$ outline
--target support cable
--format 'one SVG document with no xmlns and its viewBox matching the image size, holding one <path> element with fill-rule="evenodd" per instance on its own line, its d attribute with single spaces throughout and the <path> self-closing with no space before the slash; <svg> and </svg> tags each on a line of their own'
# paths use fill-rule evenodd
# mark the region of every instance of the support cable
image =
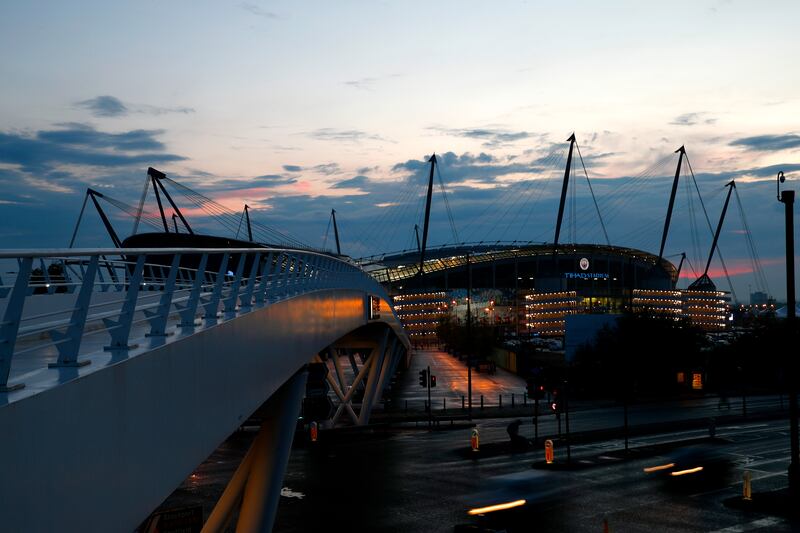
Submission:
<svg viewBox="0 0 800 533">
<path fill-rule="evenodd" d="M 393 243 L 398 226 L 402 224 L 402 219 L 408 215 L 412 202 L 417 204 L 417 214 L 419 210 L 418 187 L 416 181 L 417 175 L 413 174 L 404 181 L 404 185 L 399 194 L 385 209 L 383 215 L 375 223 L 370 225 L 370 231 L 362 236 L 362 240 L 367 245 L 381 252 L 385 251 L 388 243 Z M 393 232 L 388 237 L 389 232 Z"/>
<path fill-rule="evenodd" d="M 74 244 L 76 237 L 85 209 L 87 202 L 89 198 L 89 193 L 87 192 L 84 197 L 84 200 L 71 238 L 68 248 L 72 248 Z"/>
<path fill-rule="evenodd" d="M 137 232 L 143 210 L 150 181 L 148 175 L 145 180 L 143 191 L 141 196 L 138 208 L 134 217 L 134 225 L 132 231 L 132 235 L 135 235 Z"/>
<path fill-rule="evenodd" d="M 495 229 L 505 220 L 509 213 L 514 212 L 516 213 L 514 221 L 518 215 L 519 204 L 523 205 L 529 190 L 540 181 L 545 182 L 549 180 L 546 177 L 545 180 L 524 180 L 523 190 L 515 195 L 515 190 L 513 186 L 510 186 L 507 195 L 512 198 L 506 203 L 506 207 L 501 216 L 495 218 L 494 223 L 490 229 L 485 235 L 483 240 L 489 240 L 489 236 L 494 233 Z M 552 151 L 542 163 L 542 166 L 548 166 L 552 164 L 554 167 L 550 174 L 555 170 L 555 162 L 563 158 L 563 154 L 557 154 Z M 487 208 L 487 213 L 490 208 L 495 207 L 498 202 L 495 202 Z M 531 209 L 531 206 L 525 206 L 526 209 Z"/>
<path fill-rule="evenodd" d="M 331 214 L 329 218 L 328 223 L 324 237 L 322 247 L 323 251 L 326 247 L 327 241 L 331 226 L 331 223 L 333 215 Z"/>
<path fill-rule="evenodd" d="M 523 231 L 527 230 L 528 224 L 534 211 L 533 206 L 539 203 L 539 201 L 547 188 L 548 183 L 553 174 L 554 173 L 551 172 L 544 174 L 544 177 L 537 180 L 530 180 L 540 182 L 539 187 L 530 195 L 536 194 L 531 201 L 527 203 L 525 211 L 527 212 L 525 220 L 519 228 L 514 239 L 518 241 Z M 560 155 L 555 166 L 558 166 L 563 159 L 563 155 Z"/>
<path fill-rule="evenodd" d="M 579 145 L 576 141 L 576 146 L 581 163 L 587 182 L 598 217 L 606 242 L 610 247 L 610 240 L 607 233 L 606 229 L 593 189 L 580 149 Z"/>
<path fill-rule="evenodd" d="M 241 218 L 240 216 L 239 222 L 235 236 L 237 238 L 238 238 L 241 228 L 242 223 L 244 219 L 245 212 L 243 209 L 242 213 Z"/>
<path fill-rule="evenodd" d="M 515 239 L 519 240 L 521 235 L 527 228 L 528 222 L 535 209 L 535 205 L 538 203 L 549 184 L 549 179 L 561 165 L 563 158 L 563 153 L 556 153 L 555 157 L 551 157 L 549 165 L 552 167 L 550 172 L 539 173 L 544 177 L 537 179 L 532 179 L 526 180 L 525 186 L 517 197 L 512 194 L 512 200 L 515 206 L 510 212 L 514 215 L 507 224 L 502 236 L 514 228 L 519 228 L 516 233 Z M 521 224 L 518 222 L 524 214 L 524 222 Z"/>
<path fill-rule="evenodd" d="M 541 185 L 537 188 L 535 197 L 526 206 L 525 210 L 527 213 L 524 223 L 520 227 L 516 236 L 516 240 L 519 240 L 521 233 L 527 229 L 530 219 L 534 212 L 533 206 L 537 204 L 541 199 L 553 175 L 552 171 L 544 174 L 544 178 L 539 179 L 534 181 L 541 182 Z M 563 158 L 563 153 L 556 158 L 554 164 L 554 168 L 559 167 Z"/>
<path fill-rule="evenodd" d="M 764 273 L 751 231 L 745 215 L 745 211 L 739 196 L 737 187 L 735 191 L 738 209 L 745 233 L 747 246 L 750 258 L 753 268 L 754 275 L 758 289 L 770 295 L 770 291 L 766 277 Z"/>
<path fill-rule="evenodd" d="M 687 255 L 686 258 L 686 262 L 689 266 L 692 271 L 693 277 L 695 279 L 699 277 L 696 270 L 693 265 L 689 257 Z"/>
<path fill-rule="evenodd" d="M 452 232 L 454 240 L 454 244 L 458 244 L 459 240 L 457 231 L 453 215 L 450 207 L 445 188 L 439 169 L 439 165 L 437 165 L 436 168 L 437 175 L 441 193 L 444 200 L 446 211 L 448 217 Z"/>
<path fill-rule="evenodd" d="M 239 222 L 229 209 L 197 192 L 177 182 L 166 176 L 162 181 L 167 181 L 171 184 L 185 197 L 204 211 L 209 214 L 226 227 L 230 232 L 235 233 Z M 269 241 L 277 241 L 278 244 L 294 246 L 300 248 L 311 248 L 301 241 L 283 232 L 276 229 L 251 220 L 251 224 L 265 243 L 272 243 Z"/>
<path fill-rule="evenodd" d="M 695 258 L 699 262 L 702 256 L 700 249 L 699 234 L 697 227 L 696 215 L 694 205 L 693 197 L 691 191 L 691 186 L 688 180 L 684 180 L 686 192 L 688 211 L 688 216 L 690 227 L 690 237 Z"/>
<path fill-rule="evenodd" d="M 521 180 L 508 185 L 502 195 L 493 202 L 486 205 L 480 215 L 468 221 L 462 230 L 462 234 L 468 230 L 473 228 L 478 229 L 478 224 L 484 222 L 487 217 L 491 216 L 492 226 L 488 232 L 484 233 L 482 240 L 489 240 L 489 236 L 494 233 L 495 229 L 500 225 L 509 213 L 513 212 L 518 213 L 519 209 L 517 206 L 523 204 L 528 193 L 536 183 L 543 180 Z M 554 160 L 556 156 L 555 152 L 552 152 L 541 161 L 542 166 L 551 164 Z M 497 208 L 505 208 L 500 216 L 496 215 Z M 471 240 L 477 240 L 473 231 Z"/>
<path fill-rule="evenodd" d="M 712 235 L 715 233 L 712 227 L 699 190 L 691 164 L 687 155 L 686 159 L 696 191 L 700 200 L 708 227 Z M 734 301 L 738 301 L 736 294 L 720 249 L 718 244 L 717 246 L 717 253 L 732 294 Z"/>
<path fill-rule="evenodd" d="M 663 170 L 672 159 L 672 154 L 667 154 L 634 176 L 609 180 L 611 183 L 622 182 L 618 186 L 611 188 L 605 196 L 598 199 L 597 203 L 600 211 L 606 213 L 604 224 L 610 224 L 622 213 L 628 213 L 628 206 L 634 201 L 640 198 L 639 190 L 641 185 L 645 185 L 653 178 L 661 178 L 665 176 Z M 654 230 L 658 225 L 658 218 L 653 218 L 636 225 L 634 229 L 623 234 L 620 242 L 626 242 L 633 238 L 633 234 L 637 235 L 637 239 Z M 587 223 L 592 215 L 587 213 L 583 216 L 581 224 Z"/>
</svg>

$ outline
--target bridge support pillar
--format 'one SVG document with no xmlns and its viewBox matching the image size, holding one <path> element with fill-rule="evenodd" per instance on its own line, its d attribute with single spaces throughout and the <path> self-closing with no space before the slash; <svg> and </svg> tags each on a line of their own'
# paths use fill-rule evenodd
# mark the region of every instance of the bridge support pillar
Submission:
<svg viewBox="0 0 800 533">
<path fill-rule="evenodd" d="M 366 390 L 362 402 L 362 408 L 359 414 L 359 425 L 365 425 L 369 423 L 369 419 L 371 412 L 372 402 L 378 388 L 379 376 L 384 363 L 389 335 L 390 330 L 387 328 L 384 332 L 377 352 L 373 352 L 371 364 L 366 384 Z"/>
<path fill-rule="evenodd" d="M 307 373 L 304 369 L 288 381 L 264 404 L 260 411 L 264 417 L 259 433 L 204 526 L 202 533 L 224 532 L 237 502 L 242 499 L 236 531 L 240 533 L 271 532 L 274 523 L 284 476 L 307 379 Z"/>
</svg>

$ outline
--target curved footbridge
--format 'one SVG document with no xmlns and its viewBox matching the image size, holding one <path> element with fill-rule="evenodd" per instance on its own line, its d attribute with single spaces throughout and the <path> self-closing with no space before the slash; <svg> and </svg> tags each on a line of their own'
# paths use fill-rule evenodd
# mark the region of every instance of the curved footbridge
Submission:
<svg viewBox="0 0 800 533">
<path fill-rule="evenodd" d="M 301 250 L 257 248 L 249 249 L 171 249 L 0 251 L 0 473 L 0 529 L 15 531 L 131 531 L 244 421 L 255 414 L 263 422 L 259 434 L 206 524 L 204 531 L 221 531 L 238 512 L 237 531 L 268 531 L 272 527 L 285 467 L 306 390 L 309 364 L 323 362 L 334 406 L 320 425 L 365 424 L 397 365 L 407 363 L 410 345 L 381 285 L 359 268 L 335 257 Z"/>
</svg>

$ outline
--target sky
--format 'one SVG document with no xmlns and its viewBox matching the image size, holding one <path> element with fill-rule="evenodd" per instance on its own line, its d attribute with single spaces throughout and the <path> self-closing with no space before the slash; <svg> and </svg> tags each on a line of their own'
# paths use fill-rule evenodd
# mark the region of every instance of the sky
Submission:
<svg viewBox="0 0 800 533">
<path fill-rule="evenodd" d="M 664 254 L 676 263 L 683 251 L 691 258 L 682 286 L 702 272 L 729 180 L 735 179 L 742 209 L 765 276 L 763 282 L 754 272 L 738 202 L 733 198 L 719 246 L 738 298 L 746 303 L 748 291 L 764 288 L 779 299 L 785 298 L 783 207 L 776 199 L 775 175 L 783 169 L 790 189 L 800 179 L 800 82 L 797 2 L 692 1 L 655 4 L 639 2 L 292 2 L 266 1 L 74 2 L 5 0 L 0 6 L 0 224 L 0 248 L 64 248 L 69 242 L 88 186 L 132 206 L 138 204 L 149 165 L 222 204 L 233 221 L 247 202 L 254 219 L 313 247 L 333 247 L 328 215 L 336 208 L 344 253 L 357 257 L 415 247 L 413 224 L 421 224 L 429 155 L 436 152 L 440 162 L 429 242 L 433 245 L 474 241 L 552 241 L 569 135 L 575 132 L 585 169 L 577 158 L 560 242 L 609 242 L 657 253 L 679 146 L 685 145 L 691 169 L 683 166 L 675 214 Z M 110 245 L 96 214 L 88 207 L 74 244 L 83 247 Z M 205 231 L 227 231 L 197 209 L 186 209 L 189 220 Z M 120 235 L 132 231 L 130 216 L 108 208 Z M 709 270 L 715 280 L 724 276 L 717 257 Z M 605 229 L 600 221 L 584 174 L 588 174 Z"/>
</svg>

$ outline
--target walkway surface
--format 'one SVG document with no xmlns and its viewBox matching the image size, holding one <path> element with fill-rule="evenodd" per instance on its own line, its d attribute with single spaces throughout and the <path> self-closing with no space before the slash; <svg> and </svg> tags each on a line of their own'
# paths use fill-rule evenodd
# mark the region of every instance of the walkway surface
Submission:
<svg viewBox="0 0 800 533">
<path fill-rule="evenodd" d="M 441 406 L 443 398 L 452 407 L 460 406 L 462 397 L 468 394 L 466 362 L 446 352 L 438 350 L 416 350 L 413 355 L 410 368 L 398 378 L 398 382 L 392 397 L 398 407 L 403 407 L 407 400 L 409 409 L 422 408 L 427 400 L 427 389 L 419 384 L 419 372 L 430 366 L 431 372 L 437 379 L 437 386 L 431 389 L 432 404 L 436 407 Z M 526 382 L 522 377 L 497 367 L 495 373 L 478 372 L 473 369 L 472 380 L 473 405 L 479 405 L 482 394 L 487 405 L 497 405 L 502 394 L 504 405 L 510 405 L 513 393 L 516 402 L 522 402 L 526 389 Z"/>
</svg>

